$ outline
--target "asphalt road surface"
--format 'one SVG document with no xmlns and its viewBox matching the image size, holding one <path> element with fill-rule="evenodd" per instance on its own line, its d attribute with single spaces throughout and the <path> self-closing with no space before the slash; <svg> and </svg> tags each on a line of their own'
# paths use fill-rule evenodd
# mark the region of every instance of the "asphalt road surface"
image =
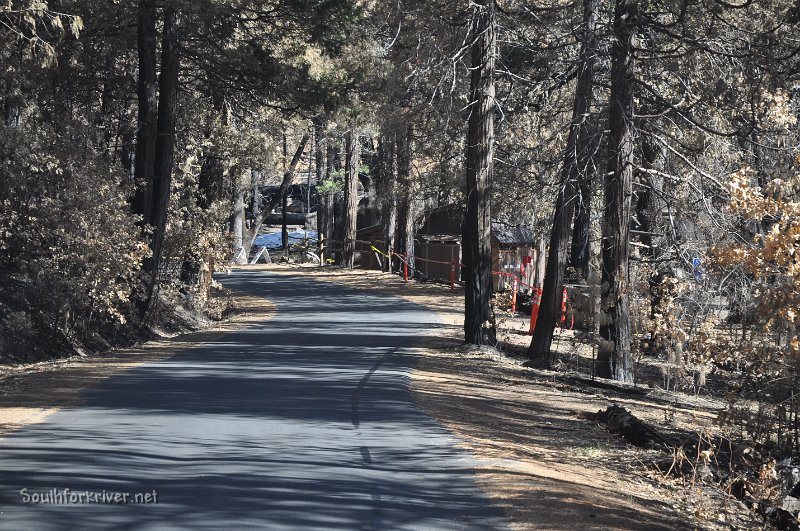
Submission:
<svg viewBox="0 0 800 531">
<path fill-rule="evenodd" d="M 507 522 L 474 483 L 473 458 L 456 447 L 458 440 L 415 406 L 408 391 L 410 372 L 418 359 L 413 348 L 419 337 L 435 328 L 436 317 L 428 310 L 402 299 L 303 279 L 258 272 L 238 272 L 222 278 L 228 287 L 267 297 L 277 305 L 277 313 L 269 322 L 244 324 L 242 329 L 166 360 L 149 363 L 113 377 L 87 392 L 87 401 L 79 407 L 60 410 L 43 423 L 26 427 L 0 440 L 0 530 L 97 529 L 463 529 L 505 528 Z"/>
</svg>

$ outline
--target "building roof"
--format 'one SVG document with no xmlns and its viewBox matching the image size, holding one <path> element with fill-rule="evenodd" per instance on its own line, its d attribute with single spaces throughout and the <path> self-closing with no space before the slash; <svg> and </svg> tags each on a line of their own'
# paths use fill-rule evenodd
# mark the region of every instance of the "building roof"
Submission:
<svg viewBox="0 0 800 531">
<path fill-rule="evenodd" d="M 530 230 L 520 227 L 515 227 L 496 222 L 492 222 L 492 235 L 499 243 L 504 244 L 534 243 L 534 236 Z"/>
</svg>

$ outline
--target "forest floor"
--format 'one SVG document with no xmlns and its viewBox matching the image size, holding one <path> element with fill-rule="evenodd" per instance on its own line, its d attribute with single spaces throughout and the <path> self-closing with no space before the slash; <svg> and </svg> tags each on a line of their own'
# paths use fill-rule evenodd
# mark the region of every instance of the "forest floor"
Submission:
<svg viewBox="0 0 800 531">
<path fill-rule="evenodd" d="M 531 339 L 524 332 L 528 321 L 523 316 L 502 319 L 498 329 L 500 348 L 467 348 L 462 340 L 463 290 L 451 291 L 447 285 L 402 281 L 399 277 L 379 272 L 280 264 L 257 266 L 281 274 L 307 275 L 312 278 L 400 296 L 435 310 L 444 324 L 434 336 L 423 338 L 421 362 L 412 376 L 412 392 L 417 405 L 463 439 L 463 446 L 477 457 L 481 464 L 476 472 L 481 488 L 507 512 L 515 529 L 760 529 L 764 525 L 740 502 L 722 492 L 715 481 L 705 482 L 700 466 L 680 475 L 665 473 L 673 455 L 664 449 L 636 449 L 595 421 L 592 415 L 616 403 L 663 433 L 713 433 L 715 417 L 725 406 L 720 398 L 671 392 L 651 386 L 634 388 L 590 379 L 592 349 L 568 331 L 561 335 L 555 344 L 559 352 L 554 371 L 524 367 L 525 358 L 519 354 Z M 58 408 L 80 404 L 82 390 L 111 375 L 151 360 L 164 358 L 218 336 L 246 321 L 267 319 L 273 310 L 268 301 L 235 293 L 236 311 L 228 320 L 214 328 L 100 356 L 55 361 L 0 369 L 0 434 L 42 420 Z"/>
</svg>

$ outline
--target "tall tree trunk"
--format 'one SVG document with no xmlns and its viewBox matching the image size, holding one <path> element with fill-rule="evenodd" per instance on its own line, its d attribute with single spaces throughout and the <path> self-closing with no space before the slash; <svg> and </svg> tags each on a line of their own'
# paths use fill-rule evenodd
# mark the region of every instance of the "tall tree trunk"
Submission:
<svg viewBox="0 0 800 531">
<path fill-rule="evenodd" d="M 137 38 L 138 44 L 138 122 L 134 169 L 135 192 L 132 202 L 132 211 L 143 217 L 140 224 L 143 228 L 149 223 L 151 216 L 153 191 L 152 186 L 155 158 L 158 94 L 156 46 L 156 13 L 154 0 L 140 0 L 139 8 Z"/>
<path fill-rule="evenodd" d="M 409 274 L 413 275 L 415 265 L 414 254 L 415 224 L 414 225 L 415 211 L 412 173 L 413 169 L 414 148 L 413 137 L 413 127 L 410 122 L 404 133 L 397 138 L 396 154 L 398 169 L 398 186 L 395 194 L 398 199 L 398 208 L 396 232 L 396 244 L 400 253 L 404 253 L 408 262 Z"/>
<path fill-rule="evenodd" d="M 583 172 L 579 178 L 575 209 L 576 209 L 571 243 L 569 266 L 575 268 L 581 278 L 587 279 L 589 274 L 591 222 L 590 214 L 593 185 L 593 179 L 588 170 Z"/>
<path fill-rule="evenodd" d="M 324 121 L 318 116 L 313 119 L 314 133 L 314 155 L 316 190 L 316 204 L 317 222 L 318 248 L 322 249 L 323 245 L 327 243 L 325 231 L 326 219 L 328 213 L 324 207 L 324 198 L 320 191 L 320 187 L 325 179 L 325 142 L 326 144 Z"/>
<path fill-rule="evenodd" d="M 234 263 L 242 265 L 247 263 L 248 253 L 249 247 L 245 247 L 245 243 L 243 238 L 244 230 L 245 203 L 244 198 L 244 191 L 239 183 L 237 183 L 234 192 L 234 206 L 231 221 L 231 231 L 233 242 Z"/>
<path fill-rule="evenodd" d="M 659 153 L 658 148 L 647 135 L 642 135 L 641 141 L 642 153 L 642 170 L 634 172 L 638 185 L 635 194 L 635 215 L 631 222 L 632 229 L 636 231 L 634 237 L 642 244 L 641 252 L 642 256 L 653 256 L 653 241 L 652 234 L 654 223 L 654 196 L 653 192 L 655 184 L 653 179 L 647 171 L 654 168 Z"/>
<path fill-rule="evenodd" d="M 554 220 L 551 235 L 541 302 L 537 323 L 528 353 L 529 357 L 540 360 L 542 365 L 549 364 L 550 351 L 555 326 L 560 316 L 561 293 L 564 280 L 564 270 L 567 259 L 579 178 L 586 170 L 590 154 L 590 130 L 589 117 L 592 99 L 594 58 L 594 34 L 596 23 L 596 12 L 597 0 L 584 0 L 584 34 L 582 39 L 581 54 L 571 125 L 562 170 L 562 186 L 556 201 Z"/>
<path fill-rule="evenodd" d="M 152 247 L 152 260 L 149 264 L 150 274 L 150 285 L 148 289 L 148 299 L 151 299 L 157 280 L 158 271 L 162 258 L 162 252 L 169 204 L 175 141 L 179 60 L 178 36 L 179 14 L 174 4 L 170 1 L 164 9 L 161 67 L 159 86 L 158 113 L 154 164 L 152 206 L 149 222 L 153 228 Z"/>
<path fill-rule="evenodd" d="M 324 198 L 325 224 L 323 228 L 324 235 L 324 239 L 330 242 L 334 237 L 334 231 L 336 222 L 335 215 L 335 193 L 330 191 L 325 194 Z M 336 149 L 336 142 L 328 141 L 326 152 L 325 181 L 332 182 L 334 172 L 336 171 L 335 162 L 338 157 Z"/>
<path fill-rule="evenodd" d="M 463 244 L 465 292 L 465 341 L 474 345 L 494 344 L 496 340 L 495 321 L 491 306 L 492 281 L 491 226 L 491 189 L 493 174 L 494 120 L 495 96 L 494 75 L 496 47 L 495 6 L 494 0 L 478 1 L 472 27 L 470 111 L 468 122 L 466 166 L 466 211 L 463 230 Z"/>
<path fill-rule="evenodd" d="M 628 382 L 633 382 L 633 368 L 630 347 L 629 280 L 628 264 L 633 165 L 633 140 L 632 136 L 634 64 L 635 8 L 629 0 L 616 0 L 613 26 L 614 38 L 611 53 L 611 85 L 609 118 L 608 163 L 606 171 L 602 256 L 602 311 L 600 331 L 601 340 L 598 351 L 598 375 Z"/>
<path fill-rule="evenodd" d="M 358 182 L 358 168 L 360 164 L 360 146 L 358 135 L 351 129 L 346 135 L 346 166 L 344 192 L 344 218 L 343 251 L 343 266 L 353 269 L 354 263 L 358 200 L 357 186 Z"/>
<path fill-rule="evenodd" d="M 396 251 L 396 243 L 395 238 L 397 227 L 397 190 L 398 170 L 397 147 L 396 136 L 393 132 L 389 139 L 386 152 L 385 177 L 386 181 L 384 187 L 384 234 L 386 245 L 385 253 L 388 255 L 386 267 L 388 272 L 391 273 L 393 264 L 392 253 Z"/>
<path fill-rule="evenodd" d="M 285 192 L 281 198 L 281 241 L 287 263 L 289 252 L 288 245 L 289 237 L 288 239 L 287 218 L 287 196 Z M 283 171 L 286 172 L 288 160 L 288 141 L 285 129 L 283 135 L 282 147 L 283 161 Z"/>
<path fill-rule="evenodd" d="M 547 239 L 543 234 L 539 240 L 537 247 L 537 253 L 534 278 L 533 282 L 536 287 L 543 288 L 546 269 L 547 245 Z"/>
</svg>

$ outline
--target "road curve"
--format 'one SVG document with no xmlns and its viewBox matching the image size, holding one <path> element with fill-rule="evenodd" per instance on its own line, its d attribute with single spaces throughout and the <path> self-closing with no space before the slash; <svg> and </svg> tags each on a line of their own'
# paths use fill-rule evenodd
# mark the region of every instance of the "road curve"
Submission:
<svg viewBox="0 0 800 531">
<path fill-rule="evenodd" d="M 149 363 L 113 377 L 89 391 L 82 406 L 58 411 L 45 422 L 15 432 L 0 441 L 0 530 L 119 529 L 485 529 L 505 528 L 505 520 L 474 484 L 472 457 L 456 447 L 457 440 L 413 404 L 408 388 L 411 371 L 417 360 L 413 347 L 438 322 L 432 312 L 399 298 L 294 277 L 243 270 L 221 278 L 226 286 L 268 298 L 277 305 L 277 314 L 269 321 L 244 325 L 242 329 L 162 361 Z"/>
</svg>

